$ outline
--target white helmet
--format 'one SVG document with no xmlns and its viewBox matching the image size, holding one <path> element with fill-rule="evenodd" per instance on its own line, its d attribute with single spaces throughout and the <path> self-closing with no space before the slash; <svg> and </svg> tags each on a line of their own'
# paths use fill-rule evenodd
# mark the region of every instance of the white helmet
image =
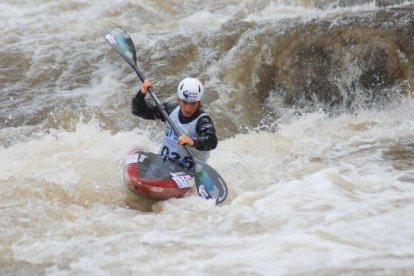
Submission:
<svg viewBox="0 0 414 276">
<path fill-rule="evenodd" d="M 195 102 L 203 100 L 204 96 L 204 87 L 203 85 L 198 79 L 194 78 L 184 78 L 179 84 L 177 88 L 177 92 L 178 98 L 187 102 Z"/>
</svg>

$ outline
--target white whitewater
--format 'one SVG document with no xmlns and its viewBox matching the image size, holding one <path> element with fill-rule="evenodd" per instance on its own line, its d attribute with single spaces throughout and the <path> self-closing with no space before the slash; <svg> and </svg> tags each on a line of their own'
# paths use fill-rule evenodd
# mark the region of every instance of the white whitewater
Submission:
<svg viewBox="0 0 414 276">
<path fill-rule="evenodd" d="M 355 1 L 344 8 L 331 4 L 321 8 L 309 1 L 218 1 L 210 4 L 203 1 L 190 1 L 185 5 L 175 5 L 175 1 L 145 1 L 144 5 L 130 1 L 104 1 L 51 2 L 46 1 L 8 1 L 0 3 L 1 59 L 10 58 L 2 69 L 0 147 L 0 275 L 248 275 L 412 275 L 414 271 L 414 99 L 405 96 L 382 107 L 331 116 L 322 111 L 300 114 L 288 109 L 275 123 L 278 131 L 237 130 L 223 136 L 208 163 L 226 179 L 229 189 L 228 199 L 220 207 L 195 195 L 156 203 L 136 196 L 125 187 L 122 176 L 122 162 L 128 151 L 138 145 L 149 151 L 157 151 L 160 138 L 160 122 L 144 122 L 130 114 L 130 102 L 139 84 L 134 74 L 100 37 L 100 31 L 107 26 L 132 27 L 132 37 L 138 47 L 152 47 L 158 40 L 167 40 L 181 33 L 216 32 L 222 23 L 231 20 L 255 21 L 300 19 L 304 21 L 334 16 L 343 13 L 358 13 L 378 9 L 374 1 Z M 216 95 L 205 107 L 215 116 L 217 108 L 229 103 L 230 99 Z M 216 67 L 232 61 L 228 56 L 208 69 L 211 79 L 206 86 L 217 84 Z M 159 70 L 166 70 L 158 56 L 145 56 L 146 63 L 154 59 Z M 148 68 L 148 76 L 153 77 L 157 68 Z M 413 4 L 408 1 L 398 4 L 404 7 Z"/>
</svg>

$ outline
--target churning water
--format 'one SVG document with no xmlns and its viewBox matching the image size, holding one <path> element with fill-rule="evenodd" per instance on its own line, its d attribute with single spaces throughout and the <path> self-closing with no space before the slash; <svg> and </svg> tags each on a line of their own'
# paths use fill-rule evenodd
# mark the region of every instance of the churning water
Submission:
<svg viewBox="0 0 414 276">
<path fill-rule="evenodd" d="M 414 61 L 412 30 L 414 25 L 414 5 L 412 1 L 299 1 L 157 1 L 8 1 L 0 4 L 0 218 L 0 275 L 178 275 L 333 275 L 414 275 L 414 100 L 412 96 Z M 207 90 L 205 108 L 215 121 L 220 142 L 208 161 L 227 181 L 230 196 L 219 207 L 194 195 L 184 198 L 157 202 L 132 194 L 123 183 L 122 166 L 126 153 L 136 145 L 147 151 L 157 151 L 162 133 L 162 122 L 149 122 L 132 116 L 130 104 L 140 83 L 131 68 L 106 44 L 100 34 L 103 29 L 111 26 L 125 28 L 135 42 L 140 68 L 156 85 L 159 99 L 175 100 L 174 92 L 179 80 L 188 75 L 202 79 Z M 324 40 L 321 31 L 334 29 L 348 43 L 342 55 L 336 53 L 332 38 Z M 384 50 L 383 55 L 365 49 L 364 36 L 375 38 Z M 380 56 L 388 57 L 384 66 L 371 66 L 369 61 L 382 65 Z M 326 76 L 320 83 L 311 81 L 316 76 Z M 319 45 L 305 53 L 300 52 L 310 45 Z M 399 41 L 397 50 L 391 43 L 391 38 Z M 345 29 L 358 29 L 355 34 L 345 33 Z M 397 39 L 400 33 L 409 35 Z M 317 39 L 310 42 L 309 34 Z"/>
</svg>

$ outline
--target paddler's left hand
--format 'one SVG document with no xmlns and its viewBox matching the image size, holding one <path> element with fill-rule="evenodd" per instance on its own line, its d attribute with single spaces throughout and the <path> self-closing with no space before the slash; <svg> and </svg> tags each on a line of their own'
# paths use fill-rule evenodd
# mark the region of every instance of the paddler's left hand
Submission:
<svg viewBox="0 0 414 276">
<path fill-rule="evenodd" d="M 186 144 L 192 147 L 193 145 L 194 147 L 194 141 L 189 137 L 185 135 L 182 135 L 178 137 L 177 144 L 183 145 Z"/>
</svg>

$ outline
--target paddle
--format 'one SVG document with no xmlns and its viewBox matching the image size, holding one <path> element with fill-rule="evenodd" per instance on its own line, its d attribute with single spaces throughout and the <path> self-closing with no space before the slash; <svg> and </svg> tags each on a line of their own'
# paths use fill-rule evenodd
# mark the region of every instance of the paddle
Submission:
<svg viewBox="0 0 414 276">
<path fill-rule="evenodd" d="M 202 197 L 207 199 L 214 198 L 216 202 L 218 204 L 224 201 L 228 193 L 226 184 L 222 177 L 211 167 L 201 160 L 195 157 L 188 146 L 184 144 L 184 147 L 188 154 L 192 158 L 194 165 L 194 173 L 197 192 Z M 139 69 L 136 62 L 136 50 L 132 40 L 128 34 L 124 30 L 117 28 L 108 28 L 103 31 L 102 34 L 104 38 L 123 58 L 134 70 L 137 74 L 142 82 L 146 79 Z M 177 136 L 181 136 L 181 131 L 176 126 L 166 112 L 163 105 L 160 102 L 154 93 L 152 89 L 149 89 L 149 94 L 153 99 L 164 118 L 166 119 L 174 131 L 176 132 Z"/>
</svg>

